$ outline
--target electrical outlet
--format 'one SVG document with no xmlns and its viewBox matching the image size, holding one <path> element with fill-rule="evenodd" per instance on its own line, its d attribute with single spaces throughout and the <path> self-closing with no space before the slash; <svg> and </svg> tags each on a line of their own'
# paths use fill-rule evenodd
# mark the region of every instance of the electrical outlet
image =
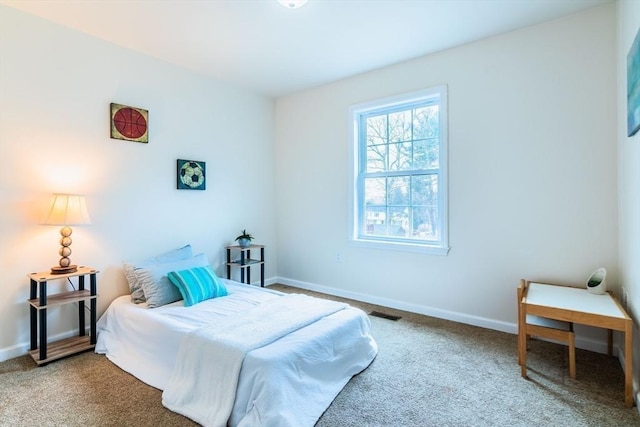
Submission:
<svg viewBox="0 0 640 427">
<path fill-rule="evenodd" d="M 336 253 L 336 262 L 340 263 L 341 262 L 343 261 L 343 257 L 342 252 L 338 251 Z"/>
<path fill-rule="evenodd" d="M 623 287 L 622 290 L 622 304 L 625 309 L 627 308 L 628 302 L 628 294 L 626 288 Z"/>
</svg>

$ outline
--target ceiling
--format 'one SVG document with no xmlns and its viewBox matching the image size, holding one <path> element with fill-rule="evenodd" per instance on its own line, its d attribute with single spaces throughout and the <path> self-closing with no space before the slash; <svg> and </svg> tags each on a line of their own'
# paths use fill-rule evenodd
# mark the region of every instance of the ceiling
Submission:
<svg viewBox="0 0 640 427">
<path fill-rule="evenodd" d="M 271 97 L 281 96 L 512 30 L 575 13 L 614 0 L 311 0 L 301 9 L 287 9 L 273 0 L 95 0 L 0 0 L 2 4 L 10 6 L 110 42 Z"/>
</svg>

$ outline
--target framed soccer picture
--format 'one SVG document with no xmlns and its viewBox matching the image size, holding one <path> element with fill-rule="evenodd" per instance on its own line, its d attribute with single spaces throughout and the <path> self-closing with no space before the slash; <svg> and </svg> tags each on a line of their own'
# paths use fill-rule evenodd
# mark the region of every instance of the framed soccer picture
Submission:
<svg viewBox="0 0 640 427">
<path fill-rule="evenodd" d="M 177 189 L 198 190 L 206 190 L 206 162 L 200 161 L 177 159 Z"/>
<path fill-rule="evenodd" d="M 111 139 L 117 139 L 144 143 L 148 143 L 149 130 L 148 127 L 148 111 L 140 108 L 132 107 L 114 103 L 111 103 L 110 111 Z"/>
</svg>

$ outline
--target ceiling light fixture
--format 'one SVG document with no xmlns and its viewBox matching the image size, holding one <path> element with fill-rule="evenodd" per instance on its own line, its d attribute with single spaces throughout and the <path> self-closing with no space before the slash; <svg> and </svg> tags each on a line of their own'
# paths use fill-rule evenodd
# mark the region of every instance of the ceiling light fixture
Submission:
<svg viewBox="0 0 640 427">
<path fill-rule="evenodd" d="M 276 0 L 282 5 L 290 9 L 294 9 L 299 8 L 303 6 L 307 3 L 307 0 Z"/>
</svg>

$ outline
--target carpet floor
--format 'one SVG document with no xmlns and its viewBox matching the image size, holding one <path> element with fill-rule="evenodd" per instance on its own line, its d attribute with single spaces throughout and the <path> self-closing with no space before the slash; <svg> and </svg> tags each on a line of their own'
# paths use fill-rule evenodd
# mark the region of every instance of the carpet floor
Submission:
<svg viewBox="0 0 640 427">
<path fill-rule="evenodd" d="M 580 349 L 576 350 L 577 377 L 574 381 L 568 374 L 568 353 L 565 346 L 537 340 L 531 340 L 528 361 L 528 380 L 521 378 L 517 358 L 517 339 L 514 335 L 353 301 L 348 301 L 368 312 L 376 311 L 402 317 L 396 321 L 371 315 L 372 333 L 379 346 L 379 355 L 369 367 L 350 381 L 318 421 L 315 427 L 384 426 L 394 427 L 461 426 L 608 426 L 623 427 L 640 426 L 640 416 L 635 408 L 625 407 L 623 399 L 624 376 L 618 359 Z M 164 408 L 161 403 L 161 391 L 147 385 L 113 365 L 107 358 L 89 351 L 39 367 L 26 355 L 0 363 L 0 426 L 190 426 L 196 423 Z M 272 289 L 323 295 L 275 284 Z"/>
</svg>

